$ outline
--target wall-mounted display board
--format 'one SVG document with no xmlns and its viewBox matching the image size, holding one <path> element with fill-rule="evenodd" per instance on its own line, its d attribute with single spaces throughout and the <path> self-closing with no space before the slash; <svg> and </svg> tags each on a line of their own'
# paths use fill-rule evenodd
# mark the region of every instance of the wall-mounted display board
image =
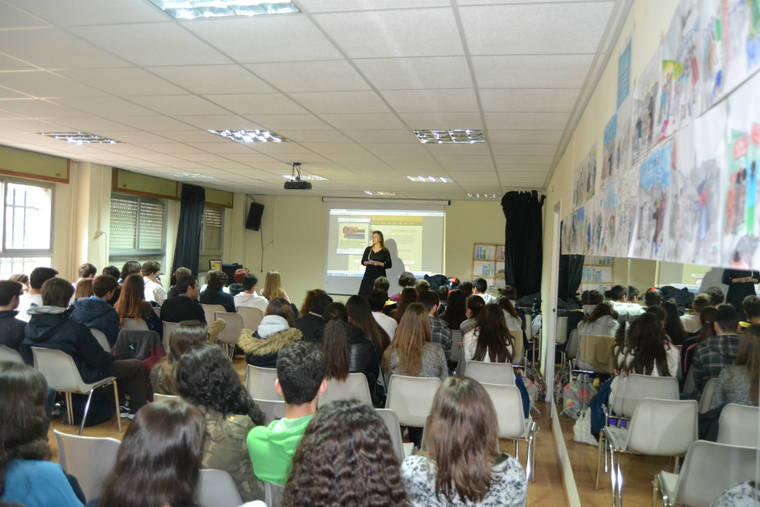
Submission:
<svg viewBox="0 0 760 507">
<path fill-rule="evenodd" d="M 472 276 L 473 280 L 477 278 L 484 278 L 490 286 L 504 287 L 505 283 L 505 277 L 504 273 L 505 267 L 505 248 L 503 244 L 485 243 L 474 243 L 473 250 L 473 265 Z"/>
</svg>

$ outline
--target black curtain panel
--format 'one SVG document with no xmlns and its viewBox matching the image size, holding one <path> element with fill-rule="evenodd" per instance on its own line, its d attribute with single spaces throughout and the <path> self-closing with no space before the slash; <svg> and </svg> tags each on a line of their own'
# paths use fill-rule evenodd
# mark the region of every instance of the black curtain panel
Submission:
<svg viewBox="0 0 760 507">
<path fill-rule="evenodd" d="M 537 191 L 525 192 L 510 191 L 504 195 L 501 202 L 506 221 L 505 230 L 505 273 L 506 283 L 515 286 L 521 296 L 540 292 L 541 286 L 542 256 L 542 207 L 546 196 L 539 196 Z"/>
<path fill-rule="evenodd" d="M 186 267 L 192 270 L 193 274 L 197 276 L 198 270 L 201 235 L 201 226 L 205 202 L 205 188 L 193 185 L 183 184 L 181 199 L 181 207 L 172 272 L 181 267 Z"/>
</svg>

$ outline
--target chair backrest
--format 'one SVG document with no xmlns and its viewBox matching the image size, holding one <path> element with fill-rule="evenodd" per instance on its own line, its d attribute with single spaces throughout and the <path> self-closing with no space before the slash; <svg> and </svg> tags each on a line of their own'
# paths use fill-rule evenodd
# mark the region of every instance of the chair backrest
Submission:
<svg viewBox="0 0 760 507">
<path fill-rule="evenodd" d="M 615 338 L 611 336 L 599 335 L 588 335 L 582 334 L 580 337 L 580 344 L 579 348 L 578 359 L 584 363 L 592 366 L 594 371 L 608 373 L 612 373 L 615 367 L 613 349 L 615 342 Z"/>
<path fill-rule="evenodd" d="M 423 428 L 431 409 L 434 397 L 441 383 L 440 379 L 436 377 L 417 377 L 398 375 L 390 375 L 386 407 L 395 411 L 401 425 Z"/>
<path fill-rule="evenodd" d="M 216 311 L 214 314 L 214 320 L 224 320 L 226 323 L 224 330 L 219 334 L 218 339 L 221 343 L 237 344 L 242 330 L 244 326 L 244 324 L 242 316 L 236 313 L 221 311 Z"/>
<path fill-rule="evenodd" d="M 112 438 L 99 438 L 73 435 L 54 430 L 58 451 L 59 463 L 66 473 L 75 476 L 86 498 L 91 499 L 98 498 L 101 494 L 104 481 L 113 468 L 120 444 L 119 440 Z"/>
<path fill-rule="evenodd" d="M 170 395 L 157 393 L 153 393 L 153 401 L 157 401 L 174 399 L 178 399 L 181 397 L 177 395 Z"/>
<path fill-rule="evenodd" d="M 0 345 L 0 361 L 6 361 L 11 362 L 24 363 L 23 359 L 19 352 L 5 345 Z"/>
<path fill-rule="evenodd" d="M 465 369 L 465 376 L 469 377 L 481 383 L 504 385 L 515 385 L 515 378 L 512 364 L 508 363 L 491 363 L 473 360 L 467 363 Z"/>
<path fill-rule="evenodd" d="M 628 448 L 636 452 L 649 455 L 668 456 L 676 456 L 684 454 L 688 449 L 689 445 L 697 439 L 697 418 L 698 406 L 696 400 L 674 400 L 652 399 L 647 398 L 641 401 L 636 408 L 631 419 L 628 432 Z"/>
<path fill-rule="evenodd" d="M 262 411 L 265 414 L 266 418 L 265 424 L 268 424 L 272 421 L 284 417 L 285 413 L 285 404 L 283 400 L 274 400 L 258 399 L 254 398 L 255 403 Z"/>
<path fill-rule="evenodd" d="M 93 328 L 89 328 L 92 335 L 105 351 L 111 353 L 111 347 L 105 335 L 101 330 Z"/>
<path fill-rule="evenodd" d="M 515 364 L 521 364 L 523 359 L 524 340 L 522 330 L 509 330 L 510 335 L 512 336 L 514 345 L 513 350 L 513 361 L 511 361 Z"/>
<path fill-rule="evenodd" d="M 705 384 L 703 388 L 701 396 L 699 402 L 699 414 L 704 413 L 710 410 L 712 402 L 713 397 L 716 389 L 718 385 L 718 377 L 713 377 L 708 380 Z"/>
<path fill-rule="evenodd" d="M 150 329 L 149 328 L 145 320 L 141 319 L 131 319 L 127 318 L 123 320 L 123 324 L 122 328 L 126 330 L 146 331 Z"/>
<path fill-rule="evenodd" d="M 48 385 L 57 391 L 68 392 L 87 392 L 89 389 L 82 379 L 80 374 L 71 356 L 59 350 L 36 347 L 32 347 L 35 368 L 40 371 L 47 381 Z"/>
<path fill-rule="evenodd" d="M 760 415 L 760 408 L 752 406 L 729 403 L 722 409 L 719 420 L 719 428 L 717 440 L 720 443 L 758 448 L 760 444 L 758 441 L 758 426 Z"/>
<path fill-rule="evenodd" d="M 274 383 L 277 377 L 277 373 L 276 368 L 267 368 L 251 365 L 247 365 L 247 378 L 246 385 L 249 396 L 255 399 L 274 400 L 282 400 L 282 398 L 277 392 L 275 388 Z"/>
<path fill-rule="evenodd" d="M 482 384 L 490 396 L 496 411 L 499 430 L 499 438 L 514 439 L 521 438 L 525 432 L 525 422 L 521 395 L 519 389 L 514 385 L 506 385 Z"/>
<path fill-rule="evenodd" d="M 223 470 L 215 469 L 201 469 L 200 474 L 198 488 L 198 502 L 201 507 L 238 507 L 243 503 L 242 499 L 232 478 L 229 473 Z"/>
<path fill-rule="evenodd" d="M 163 332 L 162 339 L 162 343 L 166 354 L 170 356 L 171 337 L 175 330 L 180 327 L 180 323 L 176 322 L 172 322 L 162 321 L 162 328 Z"/>
<path fill-rule="evenodd" d="M 264 482 L 265 490 L 265 500 L 267 507 L 277 507 L 281 504 L 284 491 L 284 486 L 274 483 Z"/>
<path fill-rule="evenodd" d="M 398 418 L 394 411 L 386 408 L 387 409 L 376 409 L 376 412 L 383 420 L 388 430 L 394 451 L 400 462 L 404 460 L 403 442 Z"/>
<path fill-rule="evenodd" d="M 333 379 L 327 380 L 327 391 L 318 397 L 318 406 L 326 404 L 332 401 L 346 399 L 356 399 L 372 406 L 372 401 L 366 376 L 362 373 L 350 373 L 344 382 Z"/>
<path fill-rule="evenodd" d="M 724 491 L 742 482 L 755 479 L 755 463 L 757 448 L 737 446 L 699 440 L 690 445 L 681 469 L 674 505 L 687 505 L 697 507 L 707 507 Z"/>
<path fill-rule="evenodd" d="M 215 312 L 226 312 L 225 308 L 221 305 L 202 304 L 203 311 L 204 311 L 207 324 L 211 324 L 215 319 Z"/>
<path fill-rule="evenodd" d="M 262 311 L 258 308 L 247 307 L 241 306 L 236 309 L 238 313 L 243 319 L 243 328 L 250 329 L 253 333 L 257 330 L 260 323 L 264 316 Z"/>
<path fill-rule="evenodd" d="M 568 334 L 567 328 L 568 316 L 562 316 L 557 318 L 556 329 L 556 344 L 561 345 L 565 344 L 567 342 Z"/>
<path fill-rule="evenodd" d="M 631 375 L 619 377 L 617 381 L 622 383 L 617 391 L 619 394 L 613 399 L 613 403 L 610 408 L 614 414 L 630 418 L 638 405 L 643 399 L 650 398 L 670 400 L 679 400 L 679 388 L 677 379 L 674 377 L 659 377 L 637 374 L 631 374 Z"/>
</svg>

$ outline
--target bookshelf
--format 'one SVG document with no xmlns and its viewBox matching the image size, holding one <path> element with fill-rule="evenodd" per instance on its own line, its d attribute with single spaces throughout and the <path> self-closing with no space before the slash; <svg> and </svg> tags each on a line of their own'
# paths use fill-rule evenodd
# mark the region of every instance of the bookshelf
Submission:
<svg viewBox="0 0 760 507">
<path fill-rule="evenodd" d="M 584 259 L 583 272 L 580 290 L 581 292 L 589 290 L 597 290 L 603 293 L 612 287 L 614 260 L 612 257 L 602 257 L 586 256 Z"/>
<path fill-rule="evenodd" d="M 487 282 L 489 286 L 502 287 L 505 285 L 505 278 L 504 273 L 505 265 L 504 244 L 475 242 L 473 246 L 473 259 L 472 276 L 473 280 L 477 278 L 484 278 Z"/>
</svg>

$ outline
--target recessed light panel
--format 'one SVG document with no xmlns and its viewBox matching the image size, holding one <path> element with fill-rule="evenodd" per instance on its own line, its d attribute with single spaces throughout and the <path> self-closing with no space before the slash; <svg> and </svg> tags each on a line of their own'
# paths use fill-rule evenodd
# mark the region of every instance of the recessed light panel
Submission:
<svg viewBox="0 0 760 507">
<path fill-rule="evenodd" d="M 236 142 L 245 144 L 252 143 L 267 143 L 271 142 L 275 143 L 286 142 L 285 138 L 273 132 L 266 130 L 254 130 L 234 129 L 214 130 L 208 130 L 208 132 L 224 137 Z"/>
<path fill-rule="evenodd" d="M 211 176 L 199 173 L 173 173 L 172 176 L 178 178 L 183 179 L 206 180 L 211 180 L 215 179 Z"/>
<path fill-rule="evenodd" d="M 368 190 L 364 190 L 364 194 L 369 195 L 367 196 L 384 197 L 389 197 L 397 195 L 393 192 L 373 191 Z"/>
<path fill-rule="evenodd" d="M 50 137 L 54 139 L 65 141 L 69 143 L 80 145 L 85 144 L 119 144 L 119 141 L 109 138 L 90 133 L 82 132 L 41 132 L 38 134 Z"/>
<path fill-rule="evenodd" d="M 497 194 L 495 193 L 467 193 L 468 198 L 473 199 L 480 199 L 493 200 L 497 199 Z"/>
<path fill-rule="evenodd" d="M 424 176 L 407 176 L 408 179 L 413 182 L 426 183 L 451 183 L 454 181 L 450 178 L 446 177 Z"/>
<path fill-rule="evenodd" d="M 412 130 L 422 144 L 465 144 L 484 143 L 486 140 L 482 131 L 474 129 L 453 129 L 449 130 Z"/>
<path fill-rule="evenodd" d="M 149 0 L 154 4 L 171 16 L 177 19 L 186 20 L 201 18 L 268 15 L 296 13 L 301 12 L 291 1 L 281 1 L 229 0 Z"/>
<path fill-rule="evenodd" d="M 300 180 L 305 181 L 327 181 L 327 179 L 321 176 L 305 174 L 300 174 Z M 283 174 L 282 177 L 288 180 L 294 181 L 297 179 L 295 176 L 287 174 Z"/>
</svg>

